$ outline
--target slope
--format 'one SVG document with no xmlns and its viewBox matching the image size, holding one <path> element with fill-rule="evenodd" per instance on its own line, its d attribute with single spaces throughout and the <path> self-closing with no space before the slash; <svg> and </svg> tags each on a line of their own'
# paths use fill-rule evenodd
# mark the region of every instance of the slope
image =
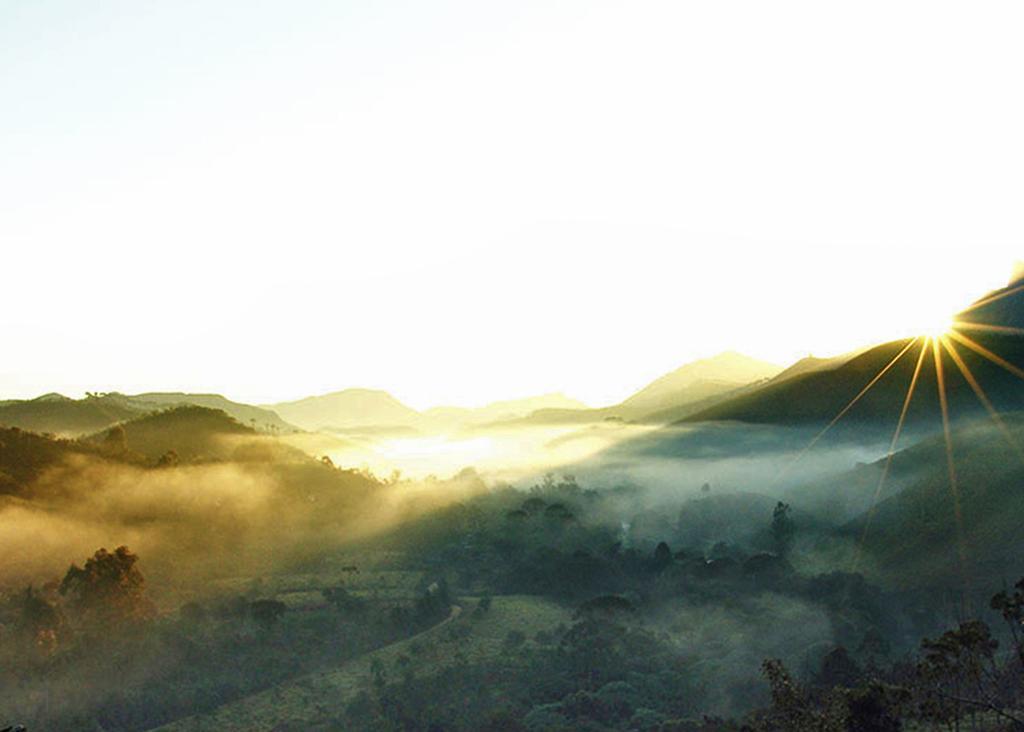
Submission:
<svg viewBox="0 0 1024 732">
<path fill-rule="evenodd" d="M 230 400 L 219 394 L 199 394 L 175 392 L 149 392 L 125 397 L 133 402 L 138 403 L 146 412 L 175 406 L 190 405 L 221 410 L 242 424 L 249 425 L 260 431 L 289 432 L 296 431 L 296 427 L 283 420 L 279 415 L 271 410 Z"/>
<path fill-rule="evenodd" d="M 288 422 L 307 430 L 338 429 L 361 427 L 419 427 L 425 423 L 425 418 L 417 411 L 403 404 L 387 392 L 379 390 L 352 388 L 323 395 L 270 405 L 266 407 L 275 412 Z"/>
</svg>

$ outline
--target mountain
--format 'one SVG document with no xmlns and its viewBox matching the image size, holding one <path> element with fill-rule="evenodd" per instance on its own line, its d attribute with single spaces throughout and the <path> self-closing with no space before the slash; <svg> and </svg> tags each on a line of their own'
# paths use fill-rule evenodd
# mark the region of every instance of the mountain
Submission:
<svg viewBox="0 0 1024 732">
<path fill-rule="evenodd" d="M 222 410 L 240 422 L 264 431 L 292 432 L 297 430 L 272 411 L 232 401 L 218 394 L 162 393 L 156 392 L 131 395 L 114 393 L 90 394 L 79 401 L 53 392 L 30 400 L 11 400 L 0 403 L 0 425 L 63 436 L 80 436 L 100 431 L 117 423 L 172 407 L 190 405 Z"/>
<path fill-rule="evenodd" d="M 478 408 L 469 408 L 441 406 L 426 410 L 423 415 L 436 423 L 452 425 L 471 425 L 519 419 L 539 410 L 588 410 L 588 405 L 559 393 L 551 393 L 532 397 L 513 400 L 497 401 Z"/>
<path fill-rule="evenodd" d="M 907 418 L 910 424 L 930 422 L 937 427 L 941 415 L 936 364 L 932 347 L 920 339 L 892 342 L 871 349 L 836 368 L 805 373 L 780 381 L 774 381 L 755 391 L 726 400 L 686 418 L 687 422 L 723 420 L 775 424 L 817 424 L 823 426 L 853 404 L 843 417 L 843 423 L 869 423 L 895 425 L 923 346 L 927 348 Z M 995 408 L 1006 412 L 1024 408 L 1024 391 L 1020 377 L 951 338 L 949 344 Z M 942 347 L 940 361 L 951 420 L 974 416 L 983 410 L 983 405 L 951 352 Z M 971 341 L 1010 364 L 1024 364 L 1024 340 L 1018 337 L 992 333 L 970 333 Z M 882 375 L 883 370 L 902 352 L 900 359 Z M 870 383 L 872 387 L 854 403 L 858 396 Z"/>
<path fill-rule="evenodd" d="M 179 405 L 159 412 L 151 413 L 125 422 L 86 438 L 88 442 L 105 445 L 115 455 L 119 448 L 129 454 L 136 453 L 155 461 L 171 450 L 182 460 L 209 459 L 223 459 L 233 456 L 239 446 L 239 441 L 231 438 L 257 438 L 257 432 L 251 427 L 241 424 L 223 411 L 192 405 Z"/>
<path fill-rule="evenodd" d="M 232 401 L 218 394 L 198 394 L 169 392 L 149 392 L 126 397 L 126 398 L 140 404 L 147 412 L 172 406 L 191 405 L 222 410 L 240 423 L 252 426 L 261 431 L 296 432 L 296 427 L 288 423 L 272 410 Z"/>
<path fill-rule="evenodd" d="M 831 370 L 837 368 L 868 349 L 860 349 L 855 351 L 837 356 L 821 358 L 810 355 L 796 362 L 772 378 L 770 382 L 781 382 L 793 377 L 813 372 Z"/>
<path fill-rule="evenodd" d="M 419 412 L 403 404 L 386 391 L 352 388 L 323 395 L 270 405 L 266 407 L 291 423 L 308 430 L 341 429 L 364 427 L 421 427 L 427 420 Z"/>
<path fill-rule="evenodd" d="M 834 369 L 802 374 L 722 402 L 688 417 L 687 422 L 730 420 L 755 423 L 824 425 L 837 416 L 875 379 L 898 354 L 904 353 L 845 414 L 843 423 L 870 423 L 895 425 L 923 345 L 922 340 L 885 343 Z M 1024 389 L 1017 377 L 970 350 L 954 344 L 959 356 L 997 408 L 1007 410 L 1024 408 Z M 930 422 L 938 426 L 941 414 L 933 349 L 928 346 L 908 416 L 910 423 Z M 982 409 L 982 405 L 950 354 L 944 350 L 940 359 L 951 418 L 958 419 L 974 415 Z M 1013 363 L 1024 363 L 1024 349 L 1021 339 L 987 335 L 974 338 Z"/>
<path fill-rule="evenodd" d="M 706 408 L 729 396 L 741 393 L 754 383 L 770 378 L 781 371 L 781 367 L 733 352 L 726 352 L 713 357 L 686 364 L 648 384 L 619 404 L 607 407 L 592 409 L 547 408 L 538 410 L 515 423 L 521 426 L 587 424 L 608 420 L 636 421 L 651 424 L 663 424 L 681 419 L 696 411 Z"/>
<path fill-rule="evenodd" d="M 10 427 L 0 427 L 0 495 L 25 495 L 29 485 L 46 469 L 61 463 L 76 455 L 88 455 L 106 457 L 99 445 L 76 440 L 56 439 L 18 428 Z"/>
<path fill-rule="evenodd" d="M 74 436 L 97 431 L 123 420 L 130 419 L 152 410 L 153 406 L 142 405 L 118 394 L 97 395 L 78 400 L 52 393 L 28 400 L 11 400 L 0 404 L 0 426 L 16 427 L 41 433 L 50 433 L 62 436 Z"/>
<path fill-rule="evenodd" d="M 834 367 L 807 371 L 782 379 L 776 379 L 756 391 L 731 398 L 688 417 L 687 422 L 721 420 L 782 424 L 825 424 L 845 409 L 900 352 L 907 351 L 848 412 L 843 422 L 884 422 L 894 426 L 921 352 L 923 339 L 892 342 L 868 349 Z M 1013 329 L 1024 327 L 1024 287 L 1018 282 L 984 297 L 956 318 L 958 334 L 945 339 L 948 345 L 940 348 L 942 373 L 951 417 L 958 420 L 980 412 L 984 407 L 953 354 L 954 352 L 997 409 L 1008 411 L 1024 408 L 1024 372 L 1019 370 L 1024 361 L 1024 337 Z M 930 346 L 923 360 L 918 387 L 908 413 L 909 421 L 937 423 L 941 413 L 935 360 Z"/>
<path fill-rule="evenodd" d="M 781 372 L 781 367 L 734 352 L 725 352 L 714 357 L 691 362 L 655 380 L 622 402 L 617 408 L 620 412 L 638 416 L 660 410 L 684 400 L 694 401 L 698 398 L 704 398 L 717 390 L 733 388 L 772 377 Z"/>
</svg>

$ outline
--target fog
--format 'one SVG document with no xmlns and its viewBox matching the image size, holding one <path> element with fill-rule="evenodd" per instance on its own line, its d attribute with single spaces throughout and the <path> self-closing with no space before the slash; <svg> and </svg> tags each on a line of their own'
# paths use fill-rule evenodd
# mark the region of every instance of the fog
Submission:
<svg viewBox="0 0 1024 732">
<path fill-rule="evenodd" d="M 611 421 L 589 426 L 483 428 L 436 435 L 298 434 L 277 437 L 238 431 L 209 438 L 190 428 L 187 459 L 168 459 L 162 441 L 178 434 L 157 429 L 78 443 L 32 438 L 60 456 L 15 482 L 0 503 L 0 656 L 29 659 L 17 682 L 0 689 L 0 702 L 46 729 L 79 729 L 82 719 L 106 729 L 133 732 L 237 702 L 306 674 L 325 673 L 447 621 L 452 606 L 466 611 L 450 631 L 466 658 L 451 694 L 480 674 L 500 673 L 512 696 L 532 700 L 518 712 L 522 718 L 571 720 L 608 684 L 626 684 L 675 714 L 741 716 L 772 702 L 760 668 L 766 659 L 779 659 L 799 679 L 818 679 L 825 656 L 840 647 L 857 650 L 879 635 L 897 658 L 949 619 L 950 604 L 925 593 L 903 598 L 887 582 L 893 573 L 862 545 L 861 520 L 867 510 L 935 472 L 935 437 L 913 433 L 878 490 L 890 438 L 881 431 L 859 425 L 822 436 L 811 428 L 720 423 L 656 429 Z M 100 625 L 73 588 L 77 569 L 99 549 L 124 546 L 137 556 L 148 615 Z M 389 712 L 382 700 L 387 688 L 407 705 L 425 705 L 448 691 L 416 690 L 405 669 L 392 669 L 381 687 L 360 682 L 373 704 L 353 707 L 351 697 L 319 700 L 314 712 L 355 730 Z M 531 599 L 556 603 L 573 622 L 540 627 L 510 655 L 507 626 L 488 631 L 483 601 L 529 605 Z M 600 599 L 630 606 L 629 615 L 585 615 L 582 608 Z M 992 428 L 972 426 L 957 439 L 991 447 Z M 546 673 L 559 694 L 528 686 Z M 434 668 L 414 672 L 426 684 Z M 517 677 L 517 662 L 532 670 Z M 506 643 L 495 656 L 493 638 Z"/>
</svg>

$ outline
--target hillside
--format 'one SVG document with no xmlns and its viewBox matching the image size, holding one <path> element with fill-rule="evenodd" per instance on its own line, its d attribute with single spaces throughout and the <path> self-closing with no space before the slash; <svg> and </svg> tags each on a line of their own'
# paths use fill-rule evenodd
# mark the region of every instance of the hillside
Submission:
<svg viewBox="0 0 1024 732">
<path fill-rule="evenodd" d="M 196 406 L 179 406 L 127 421 L 111 429 L 93 435 L 88 439 L 95 444 L 106 444 L 112 449 L 122 441 L 118 432 L 123 432 L 123 447 L 127 452 L 140 454 L 151 460 L 157 460 L 170 451 L 175 452 L 179 460 L 188 460 L 216 458 L 221 459 L 231 456 L 239 446 L 229 438 L 236 437 L 254 437 L 258 434 L 250 427 L 241 424 L 222 411 Z"/>
<path fill-rule="evenodd" d="M 864 549 L 882 574 L 903 585 L 948 585 L 998 586 L 1010 573 L 1016 576 L 1024 569 L 1020 558 L 1024 547 L 1024 533 L 1019 529 L 1024 521 L 1024 460 L 1019 450 L 1024 443 L 1024 414 L 1008 416 L 1007 423 L 1017 448 L 1013 449 L 990 423 L 982 421 L 954 432 L 953 439 L 957 480 L 955 496 L 951 487 L 946 462 L 944 441 L 938 437 L 911 450 L 918 473 L 901 492 L 879 503 L 867 531 Z M 850 535 L 860 537 L 868 517 L 864 514 L 847 525 Z"/>
<path fill-rule="evenodd" d="M 149 392 L 125 397 L 133 402 L 139 403 L 140 407 L 148 407 L 144 410 L 163 409 L 171 406 L 192 405 L 221 410 L 242 424 L 251 426 L 260 431 L 290 432 L 296 431 L 296 427 L 283 420 L 279 415 L 271 410 L 230 400 L 219 394 L 198 394 L 175 392 Z"/>
<path fill-rule="evenodd" d="M 154 732 L 174 732 L 190 730 L 217 730 L 221 732 L 251 732 L 290 729 L 319 729 L 332 720 L 331 712 L 351 703 L 359 693 L 372 691 L 373 668 L 377 667 L 392 668 L 408 660 L 410 672 L 418 676 L 433 676 L 455 663 L 484 662 L 507 653 L 506 640 L 511 632 L 517 632 L 528 638 L 534 638 L 538 632 L 550 632 L 557 626 L 571 621 L 570 611 L 544 598 L 528 596 L 494 596 L 489 614 L 478 618 L 458 607 L 454 608 L 448 620 L 414 637 L 391 644 L 342 665 L 336 669 L 295 679 L 258 694 L 227 704 L 207 714 L 186 718 L 158 728 Z"/>
<path fill-rule="evenodd" d="M 113 457 L 105 452 L 101 445 L 83 441 L 53 438 L 16 428 L 0 428 L 0 494 L 17 495 L 24 494 L 32 482 L 47 468 L 59 464 L 76 455 L 92 455 L 107 458 Z"/>
<path fill-rule="evenodd" d="M 770 382 L 781 382 L 793 377 L 815 372 L 835 369 L 868 349 L 860 349 L 855 351 L 837 356 L 821 358 L 810 355 L 796 362 L 772 378 Z"/>
<path fill-rule="evenodd" d="M 688 417 L 687 422 L 730 420 L 755 423 L 824 425 L 840 413 L 909 344 L 910 340 L 889 343 L 873 348 L 834 369 L 811 372 L 768 384 L 759 390 L 730 399 Z M 844 422 L 892 429 L 895 425 L 923 345 L 919 339 L 899 359 L 845 415 Z M 1024 390 L 1018 377 L 970 350 L 956 345 L 957 352 L 997 408 L 1004 411 L 1024 408 Z M 913 424 L 939 426 L 941 417 L 935 364 L 930 347 L 923 362 L 918 385 L 908 413 L 908 420 Z M 951 417 L 955 420 L 972 417 L 982 411 L 982 405 L 950 354 L 943 351 L 941 361 Z M 1024 363 L 1024 342 L 1013 336 L 987 334 L 971 336 L 1012 363 Z"/>
<path fill-rule="evenodd" d="M 868 349 L 841 363 L 800 362 L 789 370 L 788 378 L 776 378 L 762 389 L 730 399 L 688 417 L 686 421 L 731 420 L 782 424 L 803 423 L 827 423 L 865 388 L 910 341 L 896 341 Z M 1010 411 L 1024 407 L 1024 392 L 1019 373 L 1012 373 L 1013 368 L 1024 364 L 1024 337 L 1017 329 L 1024 327 L 1024 286 L 1017 281 L 980 299 L 956 317 L 956 329 L 962 336 L 946 339 L 998 409 Z M 921 347 L 920 339 L 848 413 L 847 421 L 895 421 L 910 382 Z M 942 349 L 941 363 L 953 419 L 968 417 L 979 412 L 981 403 L 956 361 L 946 349 Z M 939 411 L 938 386 L 934 356 L 929 352 L 924 359 L 920 383 L 908 416 L 912 422 L 935 421 Z M 978 351 L 994 354 L 1012 366 L 1009 370 Z M 976 348 L 965 343 L 963 337 L 969 338 Z"/>
<path fill-rule="evenodd" d="M 617 408 L 624 415 L 640 416 L 664 409 L 684 401 L 692 401 L 709 396 L 724 389 L 730 389 L 773 377 L 783 369 L 775 365 L 734 352 L 726 352 L 713 357 L 688 363 L 650 383 L 622 402 Z"/>
<path fill-rule="evenodd" d="M 307 430 L 340 429 L 359 427 L 416 427 L 424 424 L 424 417 L 417 411 L 403 404 L 387 392 L 379 390 L 353 388 L 318 396 L 308 397 L 295 401 L 266 405 L 288 422 Z"/>
<path fill-rule="evenodd" d="M 10 400 L 0 404 L 0 426 L 15 427 L 41 433 L 50 433 L 61 436 L 75 436 L 97 431 L 123 420 L 139 416 L 153 409 L 116 394 L 92 396 L 77 400 L 58 394 L 47 394 L 30 400 Z"/>
<path fill-rule="evenodd" d="M 513 424 L 525 426 L 588 424 L 610 419 L 655 424 L 664 424 L 682 419 L 691 414 L 752 387 L 753 383 L 769 378 L 781 371 L 780 367 L 733 352 L 726 352 L 714 357 L 689 363 L 652 381 L 622 402 L 613 406 L 591 409 L 544 408 L 538 410 Z"/>
</svg>

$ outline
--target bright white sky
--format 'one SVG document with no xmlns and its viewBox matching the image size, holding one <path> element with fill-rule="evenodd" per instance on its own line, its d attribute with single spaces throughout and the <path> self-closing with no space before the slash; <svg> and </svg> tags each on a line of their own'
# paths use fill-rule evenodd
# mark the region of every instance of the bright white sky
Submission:
<svg viewBox="0 0 1024 732">
<path fill-rule="evenodd" d="M 0 399 L 51 391 L 179 389 L 217 391 L 242 401 L 275 401 L 352 386 L 384 387 L 414 406 L 478 403 L 558 389 L 595 404 L 613 401 L 685 361 L 732 348 L 782 363 L 813 352 L 822 356 L 925 328 L 1006 279 L 1024 238 L 1023 5 L 1018 2 L 677 2 L 569 0 L 464 1 L 8 0 L 0 5 L 0 288 L 3 308 Z"/>
</svg>

